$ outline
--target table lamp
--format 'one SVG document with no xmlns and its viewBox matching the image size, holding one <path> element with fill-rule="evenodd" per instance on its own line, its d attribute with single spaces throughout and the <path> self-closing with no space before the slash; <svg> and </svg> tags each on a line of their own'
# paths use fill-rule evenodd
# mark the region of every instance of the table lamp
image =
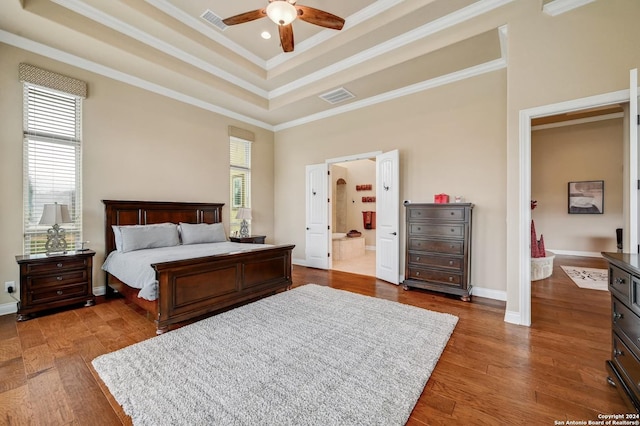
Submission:
<svg viewBox="0 0 640 426">
<path fill-rule="evenodd" d="M 59 224 L 72 222 L 69 213 L 68 206 L 63 204 L 53 203 L 55 204 L 45 204 L 43 210 L 42 216 L 39 223 L 41 225 L 53 225 L 47 232 L 47 241 L 45 245 L 46 253 L 48 255 L 59 252 L 66 253 L 67 243 L 65 239 L 65 230 L 59 226 Z"/>
<path fill-rule="evenodd" d="M 249 235 L 248 224 L 247 220 L 252 220 L 251 209 L 249 208 L 239 208 L 235 219 L 242 219 L 240 230 L 240 237 L 248 237 Z"/>
</svg>

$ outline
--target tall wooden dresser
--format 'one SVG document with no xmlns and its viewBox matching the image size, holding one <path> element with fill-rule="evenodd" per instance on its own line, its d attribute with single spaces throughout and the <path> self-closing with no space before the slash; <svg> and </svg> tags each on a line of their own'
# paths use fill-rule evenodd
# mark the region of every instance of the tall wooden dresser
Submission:
<svg viewBox="0 0 640 426">
<path fill-rule="evenodd" d="M 473 203 L 453 203 L 445 204 L 423 203 L 406 203 L 406 245 L 404 290 L 412 287 L 437 291 L 460 296 L 463 301 L 470 301 L 471 291 L 470 276 L 471 254 L 472 219 Z"/>
<path fill-rule="evenodd" d="M 611 298 L 611 322 L 612 336 L 611 359 L 605 362 L 608 373 L 607 380 L 611 385 L 615 386 L 629 407 L 634 411 L 640 413 L 640 258 L 638 254 L 611 253 L 602 253 L 603 257 L 609 262 L 608 275 Z"/>
</svg>

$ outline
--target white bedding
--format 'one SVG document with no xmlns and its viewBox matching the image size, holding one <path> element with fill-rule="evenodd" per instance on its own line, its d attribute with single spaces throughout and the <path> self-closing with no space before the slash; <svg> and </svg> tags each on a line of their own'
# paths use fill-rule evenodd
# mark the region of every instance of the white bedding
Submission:
<svg viewBox="0 0 640 426">
<path fill-rule="evenodd" d="M 124 253 L 116 251 L 110 253 L 102 266 L 102 270 L 106 271 L 131 287 L 140 289 L 138 296 L 147 300 L 157 300 L 157 284 L 155 271 L 150 265 L 157 263 L 236 252 L 245 252 L 271 246 L 267 244 L 252 244 L 229 242 L 217 242 L 219 243 L 196 244 L 137 250 Z"/>
</svg>

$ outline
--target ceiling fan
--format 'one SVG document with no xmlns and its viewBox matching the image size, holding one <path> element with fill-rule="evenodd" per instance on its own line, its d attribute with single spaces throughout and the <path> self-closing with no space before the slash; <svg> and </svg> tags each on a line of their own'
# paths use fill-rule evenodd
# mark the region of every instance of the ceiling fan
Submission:
<svg viewBox="0 0 640 426">
<path fill-rule="evenodd" d="M 229 26 L 248 22 L 265 17 L 269 17 L 274 22 L 278 25 L 279 33 L 282 47 L 285 52 L 290 52 L 294 50 L 294 42 L 292 22 L 297 18 L 315 25 L 337 30 L 341 30 L 346 20 L 330 13 L 310 7 L 296 4 L 297 0 L 270 0 L 266 8 L 243 13 L 238 15 L 227 18 L 222 21 L 224 24 Z"/>
</svg>

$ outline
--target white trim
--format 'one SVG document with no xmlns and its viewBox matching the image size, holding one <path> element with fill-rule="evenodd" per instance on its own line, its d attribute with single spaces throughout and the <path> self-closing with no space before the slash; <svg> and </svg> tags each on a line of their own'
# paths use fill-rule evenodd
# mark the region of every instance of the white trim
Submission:
<svg viewBox="0 0 640 426">
<path fill-rule="evenodd" d="M 326 164 L 331 164 L 347 162 L 352 161 L 362 160 L 374 158 L 378 155 L 382 154 L 382 151 L 376 151 L 340 157 L 325 160 Z"/>
<path fill-rule="evenodd" d="M 94 285 L 92 293 L 96 296 L 104 296 L 106 293 L 106 286 L 99 286 L 95 287 Z"/>
<path fill-rule="evenodd" d="M 608 120 L 622 118 L 624 118 L 624 112 L 620 112 L 618 113 L 614 113 L 597 116 L 578 119 L 569 120 L 553 123 L 532 126 L 532 131 L 563 127 L 568 126 Z"/>
<path fill-rule="evenodd" d="M 325 111 L 273 126 L 276 132 L 282 130 L 319 120 L 362 108 L 391 100 L 437 87 L 486 73 L 506 68 L 507 65 L 505 59 L 497 59 L 492 61 L 428 80 L 374 96 Z"/>
<path fill-rule="evenodd" d="M 521 110 L 519 114 L 519 179 L 520 185 L 518 193 L 518 230 L 517 234 L 518 244 L 518 276 L 519 298 L 519 311 L 509 311 L 505 316 L 505 321 L 526 326 L 531 326 L 531 292 L 530 269 L 530 228 L 531 170 L 531 118 L 546 116 L 625 102 L 629 100 L 629 89 L 547 105 Z"/>
<path fill-rule="evenodd" d="M 191 65 L 208 73 L 216 76 L 261 97 L 265 98 L 269 95 L 266 90 L 258 87 L 249 82 L 180 49 L 131 25 L 117 19 L 101 11 L 88 5 L 80 0 L 52 0 L 52 1 L 85 17 L 115 30 L 142 43 L 152 47 L 157 50 Z"/>
<path fill-rule="evenodd" d="M 8 303 L 0 304 L 0 316 L 5 315 L 16 313 L 17 313 L 17 302 L 10 302 Z"/>
<path fill-rule="evenodd" d="M 403 47 L 409 43 L 413 43 L 436 33 L 474 18 L 513 1 L 514 0 L 482 0 L 446 16 L 435 20 L 415 29 L 344 59 L 305 76 L 299 79 L 283 85 L 269 92 L 269 99 L 273 99 L 345 70 L 369 60 Z"/>
<path fill-rule="evenodd" d="M 472 289 L 472 297 L 481 297 L 496 300 L 503 301 L 507 301 L 507 295 L 506 291 L 504 291 L 473 286 Z"/>
<path fill-rule="evenodd" d="M 68 53 L 60 50 L 25 38 L 0 29 L 0 42 L 20 48 L 82 69 L 156 93 L 215 113 L 269 130 L 274 131 L 274 127 L 272 125 L 201 100 L 147 81 L 142 79 Z"/>
<path fill-rule="evenodd" d="M 306 258 L 292 258 L 292 264 L 301 266 L 308 267 L 308 263 L 306 260 Z"/>
<path fill-rule="evenodd" d="M 543 12 L 549 15 L 554 17 L 574 9 L 578 8 L 596 0 L 553 0 L 543 6 Z"/>
<path fill-rule="evenodd" d="M 168 15 L 199 32 L 203 35 L 218 43 L 251 62 L 265 70 L 267 66 L 267 61 L 263 59 L 241 46 L 207 25 L 202 21 L 184 12 L 166 0 L 144 0 L 149 4 L 157 8 Z"/>
<path fill-rule="evenodd" d="M 576 256 L 585 257 L 602 258 L 602 256 L 601 252 L 593 252 L 583 251 L 567 250 L 548 249 L 546 250 L 558 255 Z"/>
</svg>

